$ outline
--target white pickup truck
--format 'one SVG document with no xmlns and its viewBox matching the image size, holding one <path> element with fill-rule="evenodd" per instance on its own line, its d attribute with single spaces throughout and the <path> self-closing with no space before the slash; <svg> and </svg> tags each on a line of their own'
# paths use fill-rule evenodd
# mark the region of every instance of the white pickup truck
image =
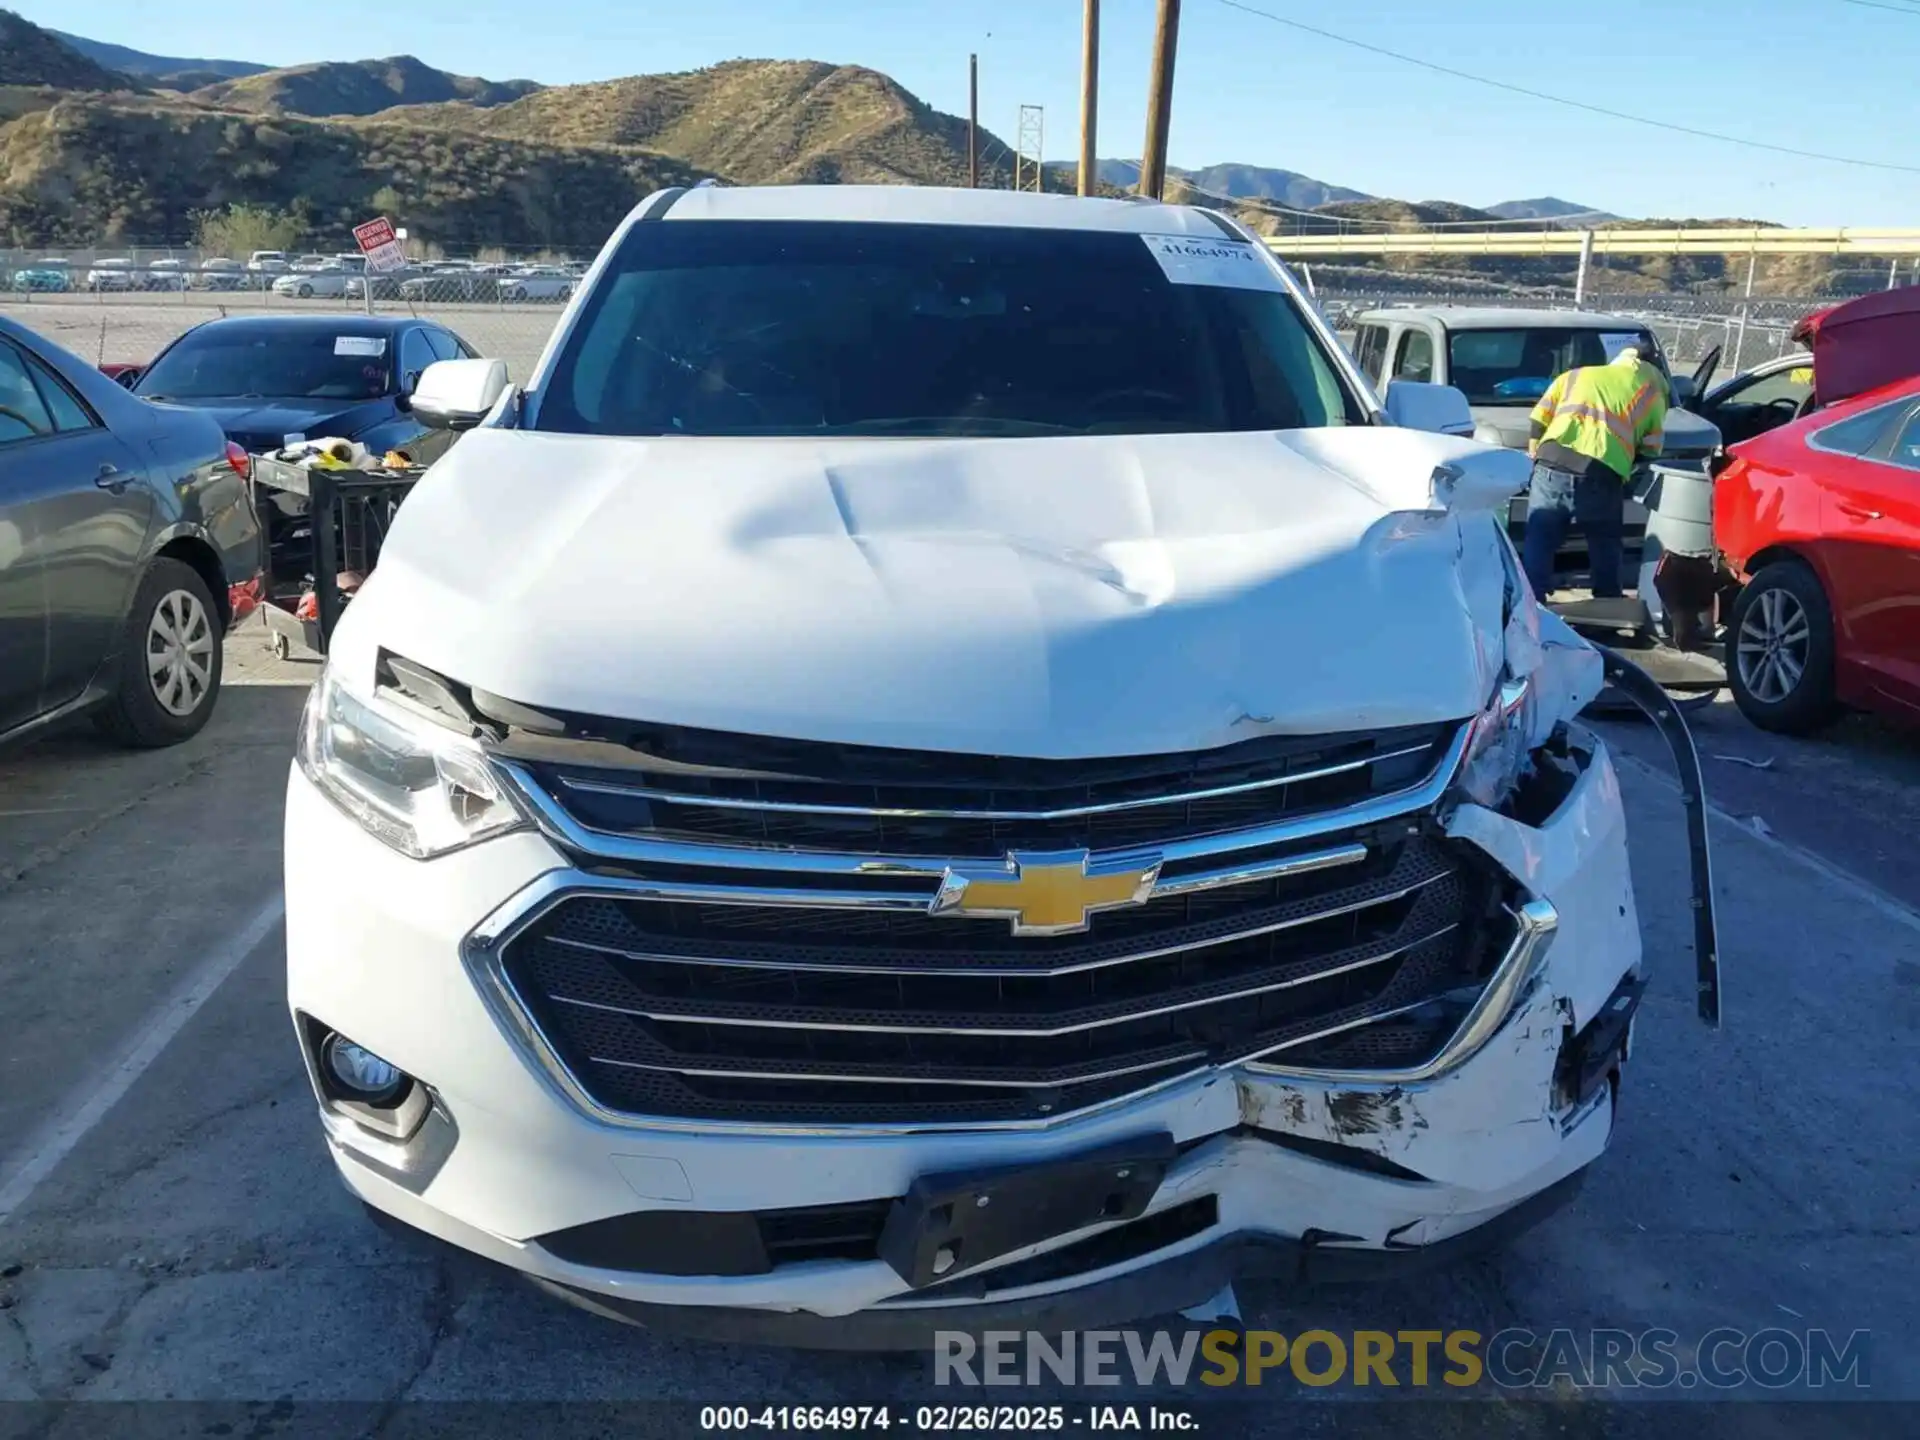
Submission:
<svg viewBox="0 0 1920 1440">
<path fill-rule="evenodd" d="M 523 389 L 494 361 L 431 366 L 410 402 L 425 421 L 469 432 L 418 485 L 339 631 L 306 715 L 285 813 L 289 1001 L 329 1144 L 347 1184 L 380 1216 L 502 1262 L 591 1311 L 711 1336 L 823 1345 L 915 1346 L 936 1328 L 1116 1321 L 1198 1305 L 1243 1275 L 1392 1277 L 1504 1239 L 1555 1207 L 1606 1148 L 1644 971 L 1619 791 L 1605 743 L 1574 719 L 1602 684 L 1600 655 L 1533 604 L 1499 521 L 1526 461 L 1478 442 L 1457 392 L 1396 382 L 1380 398 L 1284 268 L 1238 224 L 1196 208 L 984 191 L 826 187 L 668 191 L 646 200 L 605 246 Z"/>
</svg>

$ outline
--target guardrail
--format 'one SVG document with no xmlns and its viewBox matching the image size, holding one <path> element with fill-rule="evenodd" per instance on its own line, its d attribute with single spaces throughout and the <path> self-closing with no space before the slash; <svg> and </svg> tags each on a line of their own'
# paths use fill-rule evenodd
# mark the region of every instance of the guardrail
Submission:
<svg viewBox="0 0 1920 1440">
<path fill-rule="evenodd" d="M 1401 232 L 1284 235 L 1268 237 L 1267 243 L 1280 256 L 1290 259 L 1332 255 L 1391 255 L 1578 256 L 1585 251 L 1597 256 L 1705 254 L 1737 256 L 1758 255 L 1849 255 L 1896 257 L 1920 255 L 1920 229 L 1868 229 L 1699 228 L 1693 229 L 1558 229 L 1533 231 Z"/>
</svg>

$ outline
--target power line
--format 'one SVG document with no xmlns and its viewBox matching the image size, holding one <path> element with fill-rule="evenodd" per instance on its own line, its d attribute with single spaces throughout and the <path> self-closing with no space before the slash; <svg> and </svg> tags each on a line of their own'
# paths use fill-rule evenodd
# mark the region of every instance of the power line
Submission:
<svg viewBox="0 0 1920 1440">
<path fill-rule="evenodd" d="M 1865 8 L 1869 8 L 1912 16 L 1920 17 L 1920 9 L 1913 8 L 1903 5 L 1899 5 L 1880 3 L 1876 0 L 1843 0 L 1843 2 Z"/>
<path fill-rule="evenodd" d="M 1546 102 L 1670 132 L 1801 158 L 1894 172 L 1920 174 L 1920 167 L 1799 149 L 1630 114 L 1449 67 L 1269 12 L 1237 0 L 1216 0 L 1224 6 L 1317 37 L 1459 79 Z M 1871 0 L 1848 0 L 1848 3 L 1865 4 Z"/>
</svg>

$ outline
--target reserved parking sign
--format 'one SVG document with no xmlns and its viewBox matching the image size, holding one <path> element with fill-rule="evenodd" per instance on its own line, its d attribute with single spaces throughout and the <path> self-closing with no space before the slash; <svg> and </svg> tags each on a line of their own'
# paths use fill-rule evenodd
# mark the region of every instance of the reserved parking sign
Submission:
<svg viewBox="0 0 1920 1440">
<path fill-rule="evenodd" d="M 404 252 L 392 225 L 386 217 L 380 217 L 354 227 L 354 234 L 359 247 L 366 257 L 368 270 L 378 272 L 400 269 L 405 263 Z"/>
</svg>

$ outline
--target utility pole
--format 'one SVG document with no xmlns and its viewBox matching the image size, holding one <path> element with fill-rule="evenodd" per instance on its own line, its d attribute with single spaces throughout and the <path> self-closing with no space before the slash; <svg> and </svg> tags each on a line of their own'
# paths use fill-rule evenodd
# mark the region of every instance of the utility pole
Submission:
<svg viewBox="0 0 1920 1440">
<path fill-rule="evenodd" d="M 1146 139 L 1140 170 L 1139 193 L 1158 200 L 1163 195 L 1181 0 L 1159 0 L 1150 81 Z"/>
<path fill-rule="evenodd" d="M 1583 309 L 1584 305 L 1595 240 L 1593 229 L 1583 230 L 1576 279 L 1575 310 Z"/>
<path fill-rule="evenodd" d="M 1081 141 L 1078 182 L 1078 192 L 1082 197 L 1095 194 L 1097 178 L 1096 140 L 1099 55 L 1099 16 L 1100 0 L 1085 0 L 1083 35 L 1083 62 L 1081 112 Z"/>
<path fill-rule="evenodd" d="M 1736 375 L 1740 372 L 1751 299 L 1755 284 L 1757 265 L 1757 250 L 1750 251 L 1745 288 L 1745 297 L 1739 312 L 1731 373 Z"/>
<path fill-rule="evenodd" d="M 979 183 L 977 134 L 978 128 L 978 73 L 977 54 L 970 54 L 969 61 L 968 171 L 969 175 L 969 188 L 978 188 Z"/>
</svg>

